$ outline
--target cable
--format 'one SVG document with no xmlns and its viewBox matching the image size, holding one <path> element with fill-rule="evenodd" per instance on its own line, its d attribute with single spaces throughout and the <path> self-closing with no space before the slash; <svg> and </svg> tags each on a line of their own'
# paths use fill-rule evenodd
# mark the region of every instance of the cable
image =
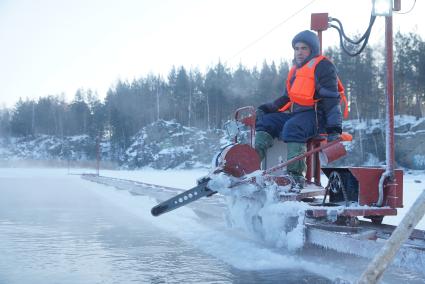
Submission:
<svg viewBox="0 0 425 284">
<path fill-rule="evenodd" d="M 299 10 L 294 13 L 272 28 L 264 34 L 240 50 L 228 59 L 224 62 L 226 62 L 230 61 L 243 52 L 263 39 L 268 35 L 294 17 L 305 9 L 317 0 L 311 0 L 311 2 L 310 2 Z"/>
<path fill-rule="evenodd" d="M 348 37 L 345 33 L 341 21 L 336 18 L 329 17 L 329 21 L 334 21 L 338 23 L 340 29 L 343 36 L 345 40 L 353 44 L 358 44 L 362 41 L 364 40 L 368 33 L 370 33 L 370 30 L 373 25 L 376 18 L 375 16 L 371 16 L 368 28 L 365 33 L 361 38 L 356 41 L 353 40 Z"/>
<path fill-rule="evenodd" d="M 329 17 L 329 22 L 335 22 L 339 25 L 330 24 L 330 27 L 337 29 L 340 39 L 340 45 L 344 52 L 350 56 L 354 57 L 358 55 L 363 51 L 366 46 L 370 36 L 371 30 L 374 24 L 376 17 L 376 16 L 371 15 L 370 22 L 369 20 L 369 25 L 362 37 L 361 37 L 357 40 L 353 40 L 351 39 L 345 34 L 342 23 L 338 19 Z M 363 41 L 362 45 L 358 51 L 353 53 L 347 49 L 347 47 L 344 42 L 344 40 L 354 45 L 358 45 Z M 416 0 L 414 0 L 414 2 L 411 8 L 406 12 L 400 12 L 397 14 L 407 14 L 411 12 L 414 8 L 416 4 Z"/>
<path fill-rule="evenodd" d="M 414 0 L 414 2 L 411 8 L 406 12 L 399 12 L 395 11 L 396 14 L 407 14 L 411 12 L 414 8 L 416 4 L 416 0 Z"/>
<path fill-rule="evenodd" d="M 332 25 L 330 26 L 338 30 L 340 39 L 340 45 L 344 52 L 350 56 L 354 57 L 355 56 L 359 55 L 364 49 L 368 41 L 369 37 L 369 34 L 367 37 L 364 41 L 361 47 L 357 52 L 353 53 L 350 52 L 345 45 L 344 40 L 343 42 L 342 32 L 339 27 L 335 26 L 336 25 Z"/>
<path fill-rule="evenodd" d="M 357 40 L 350 39 L 344 32 L 342 23 L 337 19 L 335 18 L 330 18 L 330 22 L 334 21 L 338 23 L 339 26 L 332 24 L 331 23 L 330 27 L 334 28 L 338 31 L 340 40 L 340 45 L 344 52 L 350 56 L 354 57 L 358 55 L 363 51 L 367 44 L 369 39 L 372 28 L 375 22 L 376 16 L 371 15 L 368 28 L 367 29 L 361 38 Z M 362 45 L 358 51 L 353 53 L 349 51 L 345 43 L 344 44 L 344 40 L 354 45 L 358 45 L 363 41 Z"/>
</svg>

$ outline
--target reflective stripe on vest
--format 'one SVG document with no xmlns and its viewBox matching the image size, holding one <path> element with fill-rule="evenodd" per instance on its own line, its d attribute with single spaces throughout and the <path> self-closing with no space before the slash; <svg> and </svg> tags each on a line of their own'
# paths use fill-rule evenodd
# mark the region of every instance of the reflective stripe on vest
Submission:
<svg viewBox="0 0 425 284">
<path fill-rule="evenodd" d="M 286 86 L 290 102 L 284 105 L 279 111 L 284 111 L 288 110 L 291 106 L 293 102 L 303 106 L 314 106 L 318 100 L 314 100 L 315 89 L 316 91 L 314 71 L 315 72 L 316 65 L 326 58 L 325 56 L 320 55 L 312 59 L 303 66 L 298 69 L 294 65 L 290 70 L 287 77 Z M 344 94 L 344 88 L 339 78 L 337 76 L 338 84 L 338 92 L 341 98 L 341 103 L 345 103 L 344 114 L 344 118 L 348 118 L 348 104 L 347 99 Z M 295 75 L 295 78 L 291 85 L 291 80 Z"/>
</svg>

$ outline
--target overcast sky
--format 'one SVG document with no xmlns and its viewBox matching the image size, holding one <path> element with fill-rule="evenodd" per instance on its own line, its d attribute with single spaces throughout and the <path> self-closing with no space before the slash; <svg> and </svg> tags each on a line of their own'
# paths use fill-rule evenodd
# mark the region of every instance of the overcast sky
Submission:
<svg viewBox="0 0 425 284">
<path fill-rule="evenodd" d="M 310 28 L 310 13 L 326 12 L 342 21 L 347 34 L 363 33 L 369 21 L 372 0 L 299 0 L 295 1 L 273 0 L 119 0 L 38 0 L 0 0 L 0 106 L 12 107 L 21 98 L 37 98 L 41 96 L 64 94 L 69 102 L 78 88 L 92 89 L 98 92 L 100 98 L 104 98 L 107 90 L 119 79 L 130 81 L 152 73 L 166 76 L 173 65 L 189 69 L 197 68 L 202 72 L 221 61 L 233 69 L 240 62 L 247 67 L 260 66 L 265 59 L 269 63 L 292 58 L 291 39 L 297 32 Z M 417 32 L 425 40 L 425 27 L 418 24 L 425 8 L 425 1 L 418 0 L 413 11 L 406 15 L 394 14 L 394 31 Z M 384 42 L 384 21 L 382 17 L 376 21 L 371 37 L 371 43 Z M 324 32 L 324 47 L 338 45 L 337 31 L 333 29 Z M 402 11 L 409 10 L 415 0 L 402 0 Z"/>
</svg>

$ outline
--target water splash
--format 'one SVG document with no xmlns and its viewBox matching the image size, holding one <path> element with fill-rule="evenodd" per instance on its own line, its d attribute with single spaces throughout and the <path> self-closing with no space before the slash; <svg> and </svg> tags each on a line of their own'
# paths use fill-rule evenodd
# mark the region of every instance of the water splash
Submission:
<svg viewBox="0 0 425 284">
<path fill-rule="evenodd" d="M 209 184 L 210 188 L 226 196 L 227 210 L 226 218 L 228 226 L 234 228 L 241 229 L 254 235 L 268 244 L 278 248 L 285 248 L 290 251 L 294 251 L 303 247 L 305 239 L 305 228 L 304 224 L 305 210 L 309 207 L 304 203 L 295 201 L 279 202 L 279 195 L 283 192 L 287 192 L 290 188 L 279 186 L 273 182 L 266 182 L 264 187 L 256 184 L 245 184 L 230 189 L 229 186 L 232 182 L 232 178 L 224 174 L 219 174 L 212 179 Z"/>
</svg>

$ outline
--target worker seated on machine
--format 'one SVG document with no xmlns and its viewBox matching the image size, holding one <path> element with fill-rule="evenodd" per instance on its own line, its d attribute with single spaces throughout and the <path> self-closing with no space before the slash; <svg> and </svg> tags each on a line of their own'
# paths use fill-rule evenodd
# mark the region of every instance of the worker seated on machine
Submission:
<svg viewBox="0 0 425 284">
<path fill-rule="evenodd" d="M 277 138 L 287 143 L 287 159 L 304 154 L 306 150 L 306 144 L 307 140 L 321 133 L 327 133 L 327 141 L 333 141 L 340 138 L 342 127 L 342 115 L 340 101 L 345 98 L 343 94 L 344 90 L 338 77 L 336 68 L 332 62 L 324 56 L 320 55 L 320 45 L 318 36 L 313 32 L 306 30 L 297 34 L 292 41 L 292 46 L 294 50 L 294 64 L 288 74 L 285 91 L 283 95 L 272 102 L 263 104 L 258 107 L 256 113 L 256 127 L 255 148 L 262 161 L 266 155 L 266 151 L 273 145 L 273 139 Z M 304 159 L 287 165 L 287 173 L 293 177 L 292 189 L 299 192 L 305 185 L 304 173 L 306 169 L 306 163 Z"/>
</svg>

